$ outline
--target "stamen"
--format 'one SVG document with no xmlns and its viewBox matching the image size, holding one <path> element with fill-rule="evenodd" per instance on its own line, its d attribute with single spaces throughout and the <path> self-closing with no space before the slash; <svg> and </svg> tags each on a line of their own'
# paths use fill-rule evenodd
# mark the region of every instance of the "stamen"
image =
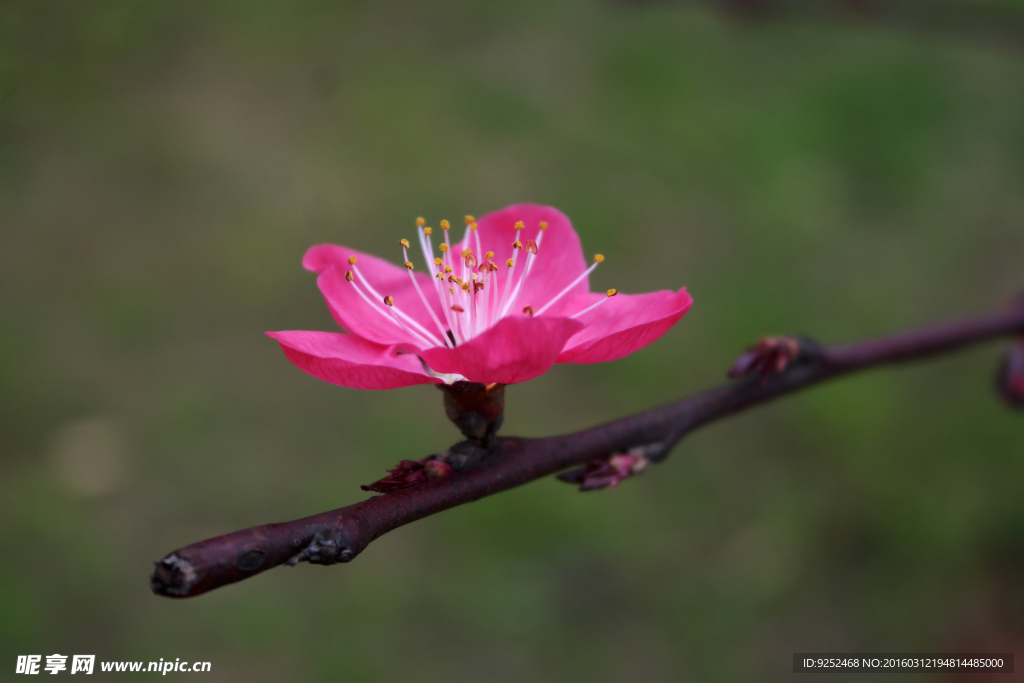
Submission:
<svg viewBox="0 0 1024 683">
<path fill-rule="evenodd" d="M 354 275 L 353 277 L 352 271 L 348 270 L 350 271 L 346 271 L 345 277 L 346 281 L 351 282 L 354 280 Z"/>
<path fill-rule="evenodd" d="M 490 327 L 495 320 L 498 313 L 499 296 L 498 277 L 499 268 L 495 263 L 491 262 L 488 268 L 491 284 L 490 288 L 491 292 L 488 296 L 488 305 L 487 326 Z"/>
<path fill-rule="evenodd" d="M 486 252 L 485 257 L 488 261 L 494 258 L 495 253 L 493 251 L 490 251 Z"/>
<path fill-rule="evenodd" d="M 457 304 L 451 306 L 451 309 L 456 312 L 461 313 L 465 312 L 465 309 L 461 306 Z"/>
<path fill-rule="evenodd" d="M 466 215 L 464 218 L 465 224 L 475 230 L 475 218 L 471 215 Z"/>
<path fill-rule="evenodd" d="M 437 342 L 430 338 L 429 333 L 422 335 L 411 331 L 399 320 L 395 314 L 396 309 L 388 308 L 395 322 L 412 337 L 422 344 L 429 346 L 435 346 Z M 364 300 L 371 309 L 382 315 L 386 316 L 385 311 L 381 310 L 378 304 L 375 304 L 356 282 L 354 277 L 350 279 L 346 275 L 346 280 L 352 283 L 356 291 Z M 370 284 L 363 282 L 367 288 L 372 290 Z M 378 297 L 381 296 L 374 291 L 374 296 Z M 350 264 L 355 257 L 350 257 Z M 424 334 L 427 331 L 423 330 Z"/>
<path fill-rule="evenodd" d="M 470 309 L 470 330 L 471 338 L 476 336 L 479 332 L 477 323 L 478 315 L 476 295 L 478 281 L 477 283 L 478 274 L 472 272 L 472 280 L 467 283 Z M 473 257 L 473 265 L 475 265 L 475 258 L 470 254 L 466 259 L 467 267 L 469 264 L 469 259 Z"/>
<path fill-rule="evenodd" d="M 477 253 L 482 253 L 482 249 L 481 244 L 479 231 L 477 229 L 477 225 L 474 221 L 470 226 L 471 231 L 472 231 L 474 236 Z"/>
<path fill-rule="evenodd" d="M 444 325 L 439 325 L 442 338 L 446 344 L 453 345 L 461 343 L 461 339 L 451 313 L 445 304 L 446 299 L 443 275 L 439 272 L 437 276 L 439 281 L 435 282 L 436 295 L 441 304 L 441 309 L 451 334 L 444 332 Z M 428 264 L 432 261 L 440 270 L 443 263 L 443 258 L 433 258 L 433 250 L 431 242 L 432 228 L 426 227 L 418 230 L 425 260 Z M 447 246 L 442 244 L 442 253 Z M 432 310 L 428 305 L 428 310 Z"/>
<path fill-rule="evenodd" d="M 404 238 L 399 241 L 400 245 L 406 248 L 408 248 L 410 245 L 409 241 Z"/>
<path fill-rule="evenodd" d="M 452 346 L 443 326 L 427 300 L 413 272 L 414 264 L 408 260 L 408 249 L 409 245 L 408 240 L 401 240 L 403 255 L 406 260 L 405 264 L 411 281 L 418 294 L 421 301 L 438 330 L 441 338 L 445 346 L 450 347 Z"/>
<path fill-rule="evenodd" d="M 461 331 L 461 327 L 457 318 L 450 309 L 453 302 L 453 290 L 447 285 L 444 271 L 436 274 L 437 280 L 437 291 L 438 297 L 441 303 L 441 308 L 452 335 L 455 339 L 455 345 L 460 345 L 464 343 L 465 339 Z"/>
<path fill-rule="evenodd" d="M 574 319 L 583 315 L 595 309 L 601 305 L 606 301 L 617 294 L 617 290 L 615 288 L 607 290 L 606 296 L 590 306 L 568 317 Z"/>
<path fill-rule="evenodd" d="M 443 218 L 440 222 L 440 226 L 443 230 L 448 231 L 450 227 L 450 224 L 448 220 L 444 219 Z"/>
<path fill-rule="evenodd" d="M 418 227 L 423 227 L 425 224 L 425 219 L 422 217 L 417 217 L 415 223 Z"/>
<path fill-rule="evenodd" d="M 361 274 L 354 264 L 355 256 L 350 256 L 349 261 L 353 266 L 352 271 L 354 277 L 350 280 L 346 275 L 346 280 L 352 283 L 356 290 L 371 307 L 379 312 L 384 313 L 379 309 L 379 305 L 374 303 L 363 290 L 364 286 L 368 292 L 379 301 L 382 297 L 373 286 Z M 429 341 L 427 342 L 435 346 L 439 343 L 431 336 L 433 335 L 417 322 L 399 309 L 395 309 L 399 315 L 410 325 L 417 329 L 417 336 Z M 403 324 L 403 329 L 409 330 Z"/>
<path fill-rule="evenodd" d="M 592 271 L 604 260 L 604 256 L 597 253 L 594 257 L 594 263 L 571 283 L 554 297 L 537 312 L 538 316 L 542 314 L 555 303 L 582 281 L 587 278 Z"/>
<path fill-rule="evenodd" d="M 513 250 L 512 257 L 505 263 L 509 269 L 503 289 L 498 315 L 499 319 L 507 314 L 509 297 L 514 287 L 513 282 L 515 271 L 515 266 L 518 260 L 518 250 L 522 248 L 522 244 L 519 239 L 524 226 L 523 221 L 517 221 L 515 224 L 516 235 L 513 244 Z"/>
<path fill-rule="evenodd" d="M 523 284 L 532 269 L 532 265 L 535 258 L 539 251 L 537 242 L 533 240 L 528 240 L 526 245 L 527 255 L 523 273 L 516 285 L 507 303 L 500 314 L 505 315 L 515 305 Z M 543 232 L 538 235 L 538 240 L 543 236 Z"/>
<path fill-rule="evenodd" d="M 389 295 L 383 298 L 383 301 L 395 322 L 401 326 L 404 330 L 412 336 L 415 337 L 419 336 L 405 325 L 398 315 L 398 310 L 394 306 L 394 299 Z M 430 343 L 437 343 L 431 341 Z"/>
<path fill-rule="evenodd" d="M 527 316 L 533 317 L 534 313 L 534 310 L 532 306 L 527 305 L 523 310 L 523 313 L 529 315 Z"/>
<path fill-rule="evenodd" d="M 433 257 L 433 252 L 429 237 L 432 233 L 431 228 L 427 227 L 425 228 L 418 225 L 417 230 L 418 237 L 423 255 L 426 263 L 429 265 Z"/>
</svg>

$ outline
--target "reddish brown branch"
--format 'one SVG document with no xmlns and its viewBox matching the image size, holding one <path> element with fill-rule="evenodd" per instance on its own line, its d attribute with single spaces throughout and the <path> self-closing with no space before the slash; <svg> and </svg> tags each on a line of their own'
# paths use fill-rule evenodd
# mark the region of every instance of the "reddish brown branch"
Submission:
<svg viewBox="0 0 1024 683">
<path fill-rule="evenodd" d="M 799 339 L 799 354 L 775 373 L 748 377 L 682 400 L 577 433 L 541 439 L 500 437 L 489 452 L 465 443 L 457 445 L 461 453 L 476 449 L 469 459 L 478 463 L 446 476 L 297 521 L 260 526 L 213 538 L 179 549 L 159 561 L 150 583 L 155 593 L 173 597 L 190 597 L 242 579 L 284 563 L 295 564 L 301 561 L 325 564 L 350 561 L 375 539 L 393 529 L 441 511 L 503 491 L 561 471 L 632 450 L 651 462 L 663 459 L 678 440 L 700 426 L 786 394 L 844 374 L 882 364 L 915 360 L 997 337 L 1024 334 L 1024 305 L 1000 313 L 962 320 L 868 341 L 827 347 Z"/>
</svg>

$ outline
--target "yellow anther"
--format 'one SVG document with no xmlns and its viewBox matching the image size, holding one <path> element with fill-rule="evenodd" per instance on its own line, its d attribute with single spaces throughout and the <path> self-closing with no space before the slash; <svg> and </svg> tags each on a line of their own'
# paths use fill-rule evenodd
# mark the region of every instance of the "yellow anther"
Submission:
<svg viewBox="0 0 1024 683">
<path fill-rule="evenodd" d="M 440 273 L 435 274 L 435 277 L 442 281 L 444 280 L 444 278 L 443 274 L 439 272 Z"/>
<path fill-rule="evenodd" d="M 506 261 L 506 266 L 510 268 L 512 267 L 514 263 L 513 258 L 512 260 L 511 258 Z"/>
<path fill-rule="evenodd" d="M 453 288 L 449 287 L 449 292 L 450 294 L 454 294 Z"/>
<path fill-rule="evenodd" d="M 478 225 L 474 222 L 469 225 L 469 229 L 472 231 L 476 231 L 478 226 L 476 226 Z"/>
<path fill-rule="evenodd" d="M 540 230 L 547 230 L 549 224 L 545 221 L 540 221 L 538 226 Z"/>
<path fill-rule="evenodd" d="M 471 215 L 466 215 L 464 218 L 466 225 L 471 225 L 475 223 L 475 218 Z"/>
<path fill-rule="evenodd" d="M 447 273 L 451 273 L 453 269 L 449 266 L 444 267 L 444 271 L 447 275 Z"/>
<path fill-rule="evenodd" d="M 472 250 L 467 248 L 462 251 L 461 256 L 464 258 L 468 257 L 471 253 L 472 255 Z"/>
<path fill-rule="evenodd" d="M 470 288 L 470 283 L 466 282 L 462 283 L 461 282 L 461 287 L 464 291 L 469 292 Z"/>
<path fill-rule="evenodd" d="M 538 253 L 538 246 L 534 240 L 527 240 L 526 247 L 527 251 L 535 255 Z"/>
<path fill-rule="evenodd" d="M 352 255 L 348 257 L 348 262 L 353 265 L 356 263 L 356 255 Z"/>
<path fill-rule="evenodd" d="M 425 236 L 431 236 L 432 234 L 432 228 L 430 227 L 425 227 L 423 232 Z"/>
<path fill-rule="evenodd" d="M 493 251 L 489 251 L 485 253 L 485 258 L 489 260 L 489 259 L 493 259 L 495 254 Z"/>
<path fill-rule="evenodd" d="M 440 227 L 444 230 L 449 230 L 450 226 L 450 224 L 448 220 L 445 219 L 440 221 Z"/>
<path fill-rule="evenodd" d="M 390 295 L 386 295 L 383 300 L 386 305 L 390 307 L 394 305 L 394 303 L 393 299 Z"/>
<path fill-rule="evenodd" d="M 415 222 L 418 227 L 423 227 L 425 224 L 425 219 L 422 217 L 417 217 Z"/>
<path fill-rule="evenodd" d="M 534 311 L 533 307 L 528 305 L 529 306 L 524 307 L 523 312 L 523 313 L 529 315 L 527 316 L 533 317 L 534 313 Z"/>
<path fill-rule="evenodd" d="M 353 271 L 346 271 L 345 277 L 346 281 L 352 282 L 354 280 L 354 276 L 352 272 Z"/>
<path fill-rule="evenodd" d="M 523 221 L 517 221 L 515 224 L 515 228 L 516 230 L 520 230 L 524 229 L 524 225 Z"/>
<path fill-rule="evenodd" d="M 443 263 L 442 259 L 440 258 L 435 258 L 433 262 L 435 265 L 440 267 Z"/>
<path fill-rule="evenodd" d="M 410 244 L 408 240 L 403 238 L 399 241 L 400 245 L 406 248 L 407 248 L 411 245 Z"/>
<path fill-rule="evenodd" d="M 414 265 L 411 261 L 407 261 L 406 263 L 405 261 L 405 267 L 410 270 L 414 270 Z"/>
<path fill-rule="evenodd" d="M 521 249 L 523 246 L 522 242 L 518 240 L 517 240 L 511 245 L 516 249 Z"/>
<path fill-rule="evenodd" d="M 594 262 L 596 263 L 600 263 L 604 261 L 605 257 L 601 254 L 595 254 L 593 258 Z"/>
<path fill-rule="evenodd" d="M 449 249 L 448 245 L 446 243 L 442 243 L 439 245 L 439 249 L 443 252 L 447 252 Z"/>
<path fill-rule="evenodd" d="M 492 262 L 492 263 L 489 264 L 489 268 L 491 272 L 494 272 L 499 270 L 498 266 Z"/>
<path fill-rule="evenodd" d="M 612 297 L 616 295 L 617 294 L 617 290 L 613 288 L 608 290 L 607 291 L 607 295 L 608 297 Z"/>
</svg>

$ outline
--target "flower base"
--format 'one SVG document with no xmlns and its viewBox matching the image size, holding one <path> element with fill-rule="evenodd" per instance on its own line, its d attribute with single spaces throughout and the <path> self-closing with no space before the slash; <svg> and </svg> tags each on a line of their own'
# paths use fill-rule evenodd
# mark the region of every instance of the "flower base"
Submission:
<svg viewBox="0 0 1024 683">
<path fill-rule="evenodd" d="M 444 404 L 446 415 L 459 429 L 466 438 L 474 444 L 485 449 L 491 449 L 496 439 L 496 434 L 502 425 L 505 400 L 505 385 L 499 383 L 489 384 L 461 381 L 452 384 L 436 385 L 444 394 Z"/>
</svg>

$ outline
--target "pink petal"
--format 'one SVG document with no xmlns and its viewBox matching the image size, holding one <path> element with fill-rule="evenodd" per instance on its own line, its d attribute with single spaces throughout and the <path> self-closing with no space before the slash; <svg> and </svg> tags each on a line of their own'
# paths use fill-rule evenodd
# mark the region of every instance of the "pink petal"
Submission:
<svg viewBox="0 0 1024 683">
<path fill-rule="evenodd" d="M 438 348 L 425 351 L 420 355 L 435 372 L 461 374 L 471 381 L 487 384 L 497 382 L 508 384 L 527 381 L 541 375 L 551 367 L 568 339 L 583 327 L 581 323 L 566 318 L 511 316 L 500 321 L 487 331 L 465 344 L 452 349 Z"/>
<path fill-rule="evenodd" d="M 636 295 L 617 294 L 595 310 L 576 318 L 587 326 L 571 338 L 557 359 L 557 363 L 594 363 L 615 360 L 626 356 L 658 339 L 688 311 L 692 304 L 692 298 L 684 288 L 676 292 L 666 290 Z M 575 298 L 566 310 L 573 311 L 581 310 L 607 296 L 602 293 L 590 293 L 585 296 Z"/>
<path fill-rule="evenodd" d="M 396 346 L 381 346 L 348 334 L 310 331 L 266 332 L 266 335 L 278 341 L 288 359 L 305 372 L 319 379 L 338 385 L 359 389 L 388 389 L 420 384 L 441 382 L 426 374 L 417 356 L 406 354 L 396 354 Z"/>
<path fill-rule="evenodd" d="M 340 246 L 325 244 L 309 248 L 303 260 L 304 267 L 319 274 L 318 283 L 334 319 L 344 330 L 380 344 L 404 344 L 403 348 L 421 349 L 443 344 L 438 330 L 411 281 L 405 267 L 396 265 L 379 258 Z M 396 306 L 429 333 L 429 345 L 396 323 L 383 303 L 384 295 L 391 295 Z M 427 273 L 420 271 L 413 272 L 427 301 L 443 324 L 444 319 L 435 285 Z M 357 277 L 364 278 L 380 296 L 376 298 L 365 289 L 370 303 L 359 294 L 354 283 L 346 281 L 345 273 L 354 267 L 348 262 L 349 256 L 357 256 Z"/>
<path fill-rule="evenodd" d="M 578 236 L 568 218 L 556 208 L 532 204 L 519 204 L 482 216 L 477 222 L 481 253 L 477 254 L 476 240 L 471 233 L 467 244 L 460 244 L 457 249 L 471 248 L 481 262 L 488 251 L 495 252 L 494 261 L 499 267 L 499 285 L 504 288 L 508 270 L 505 263 L 513 254 L 512 244 L 516 237 L 515 224 L 519 220 L 525 224 L 519 239 L 525 246 L 528 240 L 537 240 L 540 232 L 538 224 L 545 220 L 548 226 L 528 278 L 519 293 L 514 311 L 522 311 L 527 304 L 538 310 L 586 270 L 587 266 Z M 572 296 L 589 292 L 588 282 L 585 278 L 545 313 L 558 316 Z M 527 253 L 526 249 L 519 249 L 515 280 L 523 273 Z M 462 237 L 461 231 L 450 236 L 453 240 Z M 440 231 L 435 229 L 435 238 Z"/>
</svg>

